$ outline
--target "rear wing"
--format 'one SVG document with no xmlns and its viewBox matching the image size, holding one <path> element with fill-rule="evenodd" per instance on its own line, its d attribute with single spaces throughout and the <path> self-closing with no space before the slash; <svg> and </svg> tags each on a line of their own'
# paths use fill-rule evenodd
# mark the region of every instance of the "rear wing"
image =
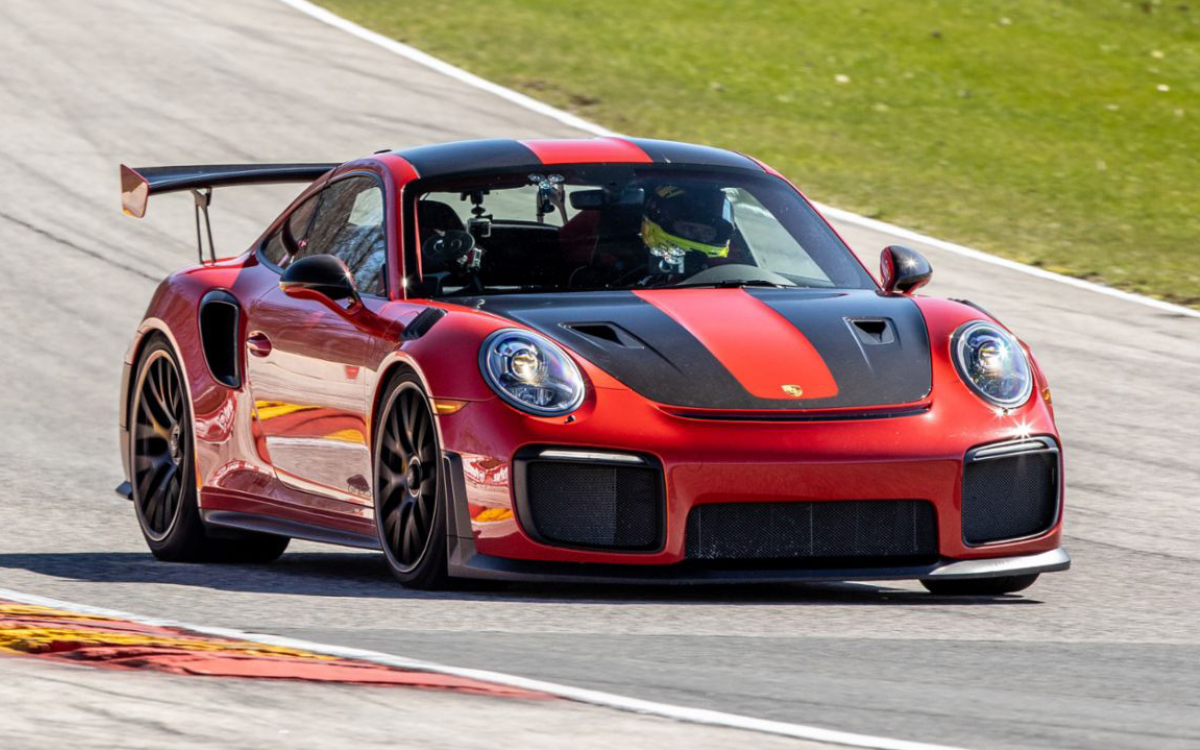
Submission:
<svg viewBox="0 0 1200 750">
<path fill-rule="evenodd" d="M 145 217 L 150 196 L 173 192 L 190 191 L 194 195 L 198 251 L 203 263 L 203 244 L 201 240 L 201 214 L 207 231 L 210 258 L 216 260 L 208 214 L 213 189 L 232 186 L 295 183 L 311 183 L 339 165 L 320 163 L 302 164 L 222 165 L 203 165 L 132 168 L 122 164 L 120 168 L 122 207 L 125 213 L 136 218 Z"/>
</svg>

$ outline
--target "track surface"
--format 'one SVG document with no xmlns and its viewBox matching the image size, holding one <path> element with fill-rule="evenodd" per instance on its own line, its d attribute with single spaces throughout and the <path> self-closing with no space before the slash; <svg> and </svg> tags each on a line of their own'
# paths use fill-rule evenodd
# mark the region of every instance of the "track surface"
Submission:
<svg viewBox="0 0 1200 750">
<path fill-rule="evenodd" d="M 1031 343 L 1052 380 L 1068 461 L 1068 545 L 1076 569 L 1046 577 L 1026 595 L 991 601 L 939 601 L 911 585 L 778 587 L 741 589 L 487 588 L 435 595 L 409 592 L 391 582 L 376 557 L 302 544 L 269 568 L 156 564 L 144 550 L 130 506 L 110 494 L 119 479 L 115 410 L 122 353 L 158 278 L 192 259 L 190 202 L 185 198 L 159 200 L 142 223 L 123 218 L 118 209 L 116 164 L 339 159 L 380 149 L 462 137 L 575 135 L 565 126 L 464 86 L 305 17 L 275 0 L 228 0 L 200 4 L 183 0 L 6 0 L 0 7 L 0 403 L 7 428 L 0 436 L 0 586 L 186 621 L 294 635 L 460 665 L 501 670 L 634 696 L 866 733 L 981 748 L 1197 747 L 1200 743 L 1200 366 L 1200 322 L 928 249 L 936 271 L 930 294 L 970 297 L 988 307 Z M 214 204 L 218 242 L 227 253 L 244 247 L 293 192 L 273 189 L 220 193 Z M 847 238 L 871 263 L 888 236 L 848 229 Z"/>
</svg>

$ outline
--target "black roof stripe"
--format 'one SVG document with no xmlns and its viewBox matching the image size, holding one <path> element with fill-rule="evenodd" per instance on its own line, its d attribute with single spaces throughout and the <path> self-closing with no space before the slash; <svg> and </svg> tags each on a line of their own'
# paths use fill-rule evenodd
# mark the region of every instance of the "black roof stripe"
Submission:
<svg viewBox="0 0 1200 750">
<path fill-rule="evenodd" d="M 748 157 L 731 151 L 705 146 L 668 141 L 646 139 L 626 138 L 627 141 L 639 147 L 656 163 L 667 163 L 749 169 L 759 172 L 764 171 L 760 165 Z"/>
<path fill-rule="evenodd" d="M 421 178 L 444 176 L 481 170 L 510 168 L 533 165 L 540 165 L 541 161 L 533 151 L 518 141 L 509 139 L 485 139 L 429 145 L 400 150 L 395 153 L 410 163 Z"/>
</svg>

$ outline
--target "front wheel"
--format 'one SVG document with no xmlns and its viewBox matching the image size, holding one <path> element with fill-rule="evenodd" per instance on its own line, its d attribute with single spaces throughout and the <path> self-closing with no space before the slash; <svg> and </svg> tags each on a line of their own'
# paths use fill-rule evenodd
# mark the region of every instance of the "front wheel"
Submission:
<svg viewBox="0 0 1200 750">
<path fill-rule="evenodd" d="M 942 580 L 934 579 L 922 579 L 921 583 L 931 594 L 949 596 L 996 596 L 1018 592 L 1028 588 L 1038 579 L 1039 575 L 1035 574 L 987 578 Z"/>
<path fill-rule="evenodd" d="M 440 496 L 441 453 L 436 426 L 428 398 L 414 373 L 405 372 L 393 378 L 384 394 L 375 429 L 374 491 L 376 520 L 380 543 L 391 573 L 407 587 L 422 589 L 442 588 L 447 582 L 446 515 L 444 501 Z"/>
<path fill-rule="evenodd" d="M 157 335 L 146 347 L 139 359 L 129 418 L 131 446 L 132 494 L 139 526 L 152 553 L 160 560 L 183 562 L 205 561 L 224 562 L 271 562 L 282 554 L 290 541 L 288 537 L 238 531 L 228 538 L 215 539 L 209 536 L 199 513 L 193 454 L 193 433 L 186 387 L 175 354 L 165 339 Z"/>
</svg>

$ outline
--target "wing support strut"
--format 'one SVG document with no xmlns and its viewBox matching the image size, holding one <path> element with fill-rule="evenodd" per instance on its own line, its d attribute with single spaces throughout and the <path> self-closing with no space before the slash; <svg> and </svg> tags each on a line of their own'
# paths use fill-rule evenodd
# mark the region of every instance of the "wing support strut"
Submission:
<svg viewBox="0 0 1200 750">
<path fill-rule="evenodd" d="M 204 264 L 204 244 L 201 231 L 201 215 L 203 215 L 203 223 L 206 230 L 210 261 L 216 263 L 216 256 L 210 219 L 208 210 L 212 199 L 212 188 L 192 189 L 195 205 L 195 217 L 198 260 L 200 264 Z"/>
</svg>

